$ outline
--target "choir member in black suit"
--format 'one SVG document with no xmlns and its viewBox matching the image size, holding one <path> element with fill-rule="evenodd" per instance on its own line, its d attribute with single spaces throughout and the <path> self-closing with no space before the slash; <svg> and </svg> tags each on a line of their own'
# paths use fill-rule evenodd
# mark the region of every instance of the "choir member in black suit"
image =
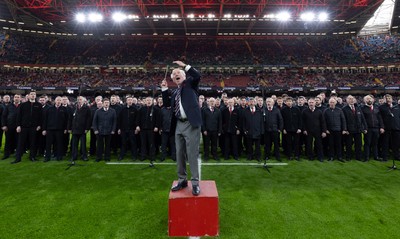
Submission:
<svg viewBox="0 0 400 239">
<path fill-rule="evenodd" d="M 158 107 L 154 106 L 152 97 L 148 97 L 144 100 L 146 105 L 139 109 L 139 113 L 137 119 L 138 120 L 136 130 L 140 132 L 141 146 L 141 161 L 145 160 L 146 156 L 149 156 L 151 162 L 155 161 L 155 133 L 158 133 L 160 126 L 160 112 Z"/>
<path fill-rule="evenodd" d="M 82 153 L 81 154 L 82 160 L 87 161 L 86 135 L 90 129 L 92 121 L 91 112 L 86 103 L 85 105 L 86 99 L 80 95 L 77 99 L 77 104 L 72 114 L 70 113 L 69 117 L 70 117 L 68 128 L 72 134 L 71 153 L 71 161 L 74 162 L 78 157 L 78 152 Z M 78 151 L 79 141 L 80 143 L 80 151 Z"/>
<path fill-rule="evenodd" d="M 90 123 L 91 121 L 92 123 L 95 112 L 99 109 L 102 108 L 102 103 L 103 97 L 101 96 L 97 96 L 95 97 L 95 101 L 90 107 L 91 114 L 91 118 Z M 92 128 L 90 130 L 90 139 L 89 154 L 91 155 L 95 155 L 96 153 L 96 138 L 97 138 Z"/>
<path fill-rule="evenodd" d="M 215 99 L 211 97 L 207 101 L 208 107 L 202 109 L 202 120 L 203 124 L 201 129 L 203 134 L 204 152 L 204 159 L 207 160 L 209 159 L 209 152 L 211 146 L 211 154 L 215 160 L 219 160 L 217 152 L 218 142 L 218 138 L 222 132 L 222 118 L 221 113 L 219 109 L 215 107 Z"/>
<path fill-rule="evenodd" d="M 362 146 L 362 133 L 367 133 L 367 125 L 363 114 L 360 107 L 358 106 L 355 98 L 350 94 L 346 99 L 347 105 L 343 107 L 343 112 L 346 120 L 347 128 L 347 132 L 348 132 L 345 136 L 346 160 L 350 160 L 353 156 L 353 145 L 354 147 L 354 156 L 356 160 L 361 160 Z"/>
<path fill-rule="evenodd" d="M 92 127 L 96 135 L 98 136 L 97 141 L 96 158 L 96 162 L 100 162 L 104 158 L 105 161 L 110 161 L 110 152 L 111 148 L 110 147 L 111 135 L 116 134 L 117 122 L 117 118 L 116 113 L 114 109 L 110 108 L 110 101 L 106 97 L 103 101 L 103 108 L 97 110 L 93 118 Z"/>
<path fill-rule="evenodd" d="M 345 117 L 342 110 L 340 108 L 336 107 L 337 101 L 335 98 L 329 98 L 329 106 L 323 113 L 327 128 L 327 136 L 329 145 L 329 149 L 328 153 L 329 161 L 333 161 L 336 154 L 338 161 L 344 162 L 342 158 L 342 135 L 347 134 L 347 127 Z"/>
<path fill-rule="evenodd" d="M 323 157 L 322 138 L 326 138 L 326 126 L 322 111 L 315 108 L 315 99 L 311 97 L 308 101 L 308 107 L 302 112 L 303 132 L 306 137 L 306 149 L 307 155 L 310 160 L 313 160 L 313 152 L 312 148 L 313 144 L 317 153 L 317 157 L 319 161 L 323 162 Z"/>
<path fill-rule="evenodd" d="M 43 129 L 42 133 L 46 138 L 46 145 L 45 158 L 44 162 L 50 161 L 52 154 L 52 147 L 54 144 L 54 155 L 57 161 L 62 160 L 63 154 L 63 135 L 67 133 L 68 115 L 67 108 L 62 106 L 62 99 L 59 95 L 55 100 L 55 104 L 51 106 L 44 111 L 43 124 L 42 129 Z"/>
<path fill-rule="evenodd" d="M 242 127 L 246 138 L 247 144 L 246 151 L 247 149 L 247 159 L 250 160 L 255 159 L 259 162 L 261 157 L 260 145 L 260 141 L 263 131 L 263 113 L 255 107 L 256 102 L 255 102 L 254 98 L 250 98 L 249 103 L 249 107 L 244 111 L 243 116 L 243 120 Z"/>
<path fill-rule="evenodd" d="M 170 155 L 173 161 L 176 161 L 176 153 L 175 136 L 171 131 L 171 127 L 172 117 L 173 111 L 171 107 L 163 106 L 161 110 L 161 127 L 160 131 L 161 137 L 161 161 L 165 160 L 168 154 L 168 150 L 167 150 L 169 147 Z"/>
<path fill-rule="evenodd" d="M 240 134 L 238 137 L 238 153 L 239 157 L 244 152 L 246 152 L 246 145 L 247 143 L 246 138 L 242 129 L 241 128 Z M 240 99 L 240 103 L 237 109 L 238 109 L 239 114 L 239 118 L 242 120 L 244 116 L 244 113 L 247 108 L 247 101 L 245 97 L 243 97 Z M 240 128 L 242 127 L 242 123 L 240 123 Z"/>
<path fill-rule="evenodd" d="M 136 161 L 138 152 L 137 150 L 136 137 L 136 132 L 138 112 L 137 108 L 133 104 L 133 97 L 129 95 L 126 98 L 126 106 L 122 108 L 120 114 L 117 118 L 118 122 L 118 133 L 121 137 L 121 148 L 120 155 L 118 160 L 122 160 L 126 154 L 127 148 L 131 151 L 131 159 Z"/>
<path fill-rule="evenodd" d="M 120 114 L 123 107 L 122 106 L 120 103 L 120 101 L 119 96 L 115 95 L 112 95 L 110 98 L 110 108 L 114 109 L 116 111 L 117 119 L 117 123 L 119 119 L 118 118 Z M 110 146 L 112 151 L 116 154 L 120 145 L 121 145 L 121 136 L 120 138 L 118 134 L 115 134 L 111 135 L 111 141 Z"/>
<path fill-rule="evenodd" d="M 13 103 L 7 104 L 4 109 L 2 116 L 2 129 L 5 133 L 5 142 L 4 155 L 2 159 L 6 159 L 9 158 L 10 154 L 14 153 L 17 146 L 18 140 L 18 135 L 16 131 L 16 120 L 18 107 L 20 106 L 21 96 L 20 94 L 15 94 L 13 98 Z"/>
<path fill-rule="evenodd" d="M 41 129 L 42 119 L 42 105 L 36 101 L 36 92 L 33 91 L 28 94 L 28 101 L 24 102 L 18 107 L 17 114 L 16 124 L 17 126 L 16 131 L 19 135 L 18 144 L 16 154 L 16 159 L 11 163 L 17 163 L 21 161 L 22 155 L 26 148 L 25 146 L 28 141 L 30 145 L 30 157 L 29 155 L 31 161 L 36 161 L 37 145 L 37 132 Z"/>
<path fill-rule="evenodd" d="M 285 102 L 286 106 L 281 111 L 282 116 L 283 120 L 283 134 L 286 136 L 287 155 L 290 161 L 294 158 L 298 161 L 300 156 L 299 151 L 299 139 L 301 134 L 302 124 L 301 110 L 297 107 L 293 106 L 293 100 L 291 97 L 287 97 Z"/>
<path fill-rule="evenodd" d="M 364 137 L 364 162 L 368 161 L 370 157 L 370 151 L 372 148 L 372 153 L 375 160 L 380 160 L 378 156 L 378 142 L 380 135 L 385 132 L 384 127 L 383 121 L 378 107 L 374 105 L 374 99 L 372 95 L 368 95 L 364 97 L 365 104 L 362 108 L 362 111 L 366 120 L 368 128 L 366 133 Z"/>
<path fill-rule="evenodd" d="M 387 161 L 389 154 L 389 149 L 392 149 L 393 154 L 394 154 L 396 158 L 399 151 L 398 147 L 394 147 L 399 140 L 397 130 L 398 125 L 397 123 L 398 119 L 396 116 L 397 112 L 394 112 L 399 110 L 399 105 L 394 105 L 392 96 L 388 94 L 384 95 L 385 103 L 379 106 L 379 110 L 381 114 L 384 126 L 385 126 L 385 132 L 381 135 L 382 139 L 382 151 L 381 155 L 383 161 Z"/>
<path fill-rule="evenodd" d="M 238 137 L 240 134 L 240 127 L 241 123 L 240 118 L 240 114 L 238 109 L 234 107 L 234 99 L 230 98 L 227 102 L 227 106 L 222 112 L 222 128 L 224 139 L 225 146 L 224 157 L 225 160 L 228 160 L 231 153 L 235 160 L 238 160 L 239 155 L 238 152 Z"/>
<path fill-rule="evenodd" d="M 279 106 L 274 107 L 274 102 L 272 98 L 266 98 L 266 107 L 264 107 L 264 140 L 265 146 L 264 150 L 265 156 L 265 160 L 268 160 L 270 156 L 270 152 L 272 147 L 272 142 L 274 145 L 274 155 L 277 160 L 281 161 L 280 157 L 279 146 L 279 139 L 280 133 L 283 129 L 283 119 L 279 109 L 278 108 Z"/>
</svg>

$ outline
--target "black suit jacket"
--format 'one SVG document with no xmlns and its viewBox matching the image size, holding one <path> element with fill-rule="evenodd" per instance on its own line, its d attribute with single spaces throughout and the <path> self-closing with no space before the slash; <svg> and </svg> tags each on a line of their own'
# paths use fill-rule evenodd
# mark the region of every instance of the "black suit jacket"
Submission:
<svg viewBox="0 0 400 239">
<path fill-rule="evenodd" d="M 362 133 L 363 131 L 368 129 L 368 127 L 366 123 L 366 121 L 360 107 L 356 106 L 355 107 L 355 112 L 352 111 L 349 105 L 348 105 L 342 108 L 345 117 L 347 126 L 347 130 L 351 133 Z"/>
<path fill-rule="evenodd" d="M 267 107 L 265 107 L 263 108 L 264 112 L 264 126 L 265 132 L 277 132 L 278 130 L 281 131 L 283 130 L 283 119 L 280 111 L 278 107 L 273 107 L 271 111 L 268 110 Z"/>
<path fill-rule="evenodd" d="M 87 105 L 83 105 L 79 110 L 75 105 L 75 109 L 69 108 L 70 114 L 70 118 L 68 128 L 70 130 L 72 130 L 72 134 L 84 134 L 85 130 L 89 130 L 91 126 L 92 122 L 91 112 L 88 106 Z"/>
<path fill-rule="evenodd" d="M 306 108 L 302 113 L 303 130 L 307 131 L 309 133 L 321 134 L 322 132 L 326 132 L 327 129 L 325 120 L 323 114 L 324 113 L 320 110 L 316 109 L 312 112 L 309 108 Z"/>
<path fill-rule="evenodd" d="M 294 107 L 285 107 L 281 110 L 282 118 L 283 116 L 283 121 L 284 129 L 288 132 L 297 132 L 298 129 L 302 130 L 302 120 L 300 108 L 292 106 Z"/>
<path fill-rule="evenodd" d="M 214 108 L 214 110 L 212 113 L 209 107 L 206 108 L 203 108 L 202 113 L 202 122 L 203 120 L 202 130 L 203 132 L 206 131 L 222 133 L 222 118 L 220 110 L 218 108 Z"/>
<path fill-rule="evenodd" d="M 188 120 L 193 127 L 201 127 L 202 123 L 201 112 L 199 105 L 198 96 L 198 86 L 200 81 L 201 75 L 195 68 L 191 67 L 187 72 L 186 80 L 182 84 L 181 100 L 183 108 L 188 118 Z M 162 92 L 163 102 L 166 107 L 171 107 L 173 112 L 175 108 L 175 98 L 178 88 L 173 92 L 167 90 Z M 175 132 L 176 127 L 177 119 L 174 112 L 173 113 L 171 123 L 172 125 L 171 132 Z"/>
<path fill-rule="evenodd" d="M 368 126 L 368 128 L 384 128 L 384 126 L 383 122 L 379 108 L 375 105 L 373 107 L 373 111 L 371 111 L 370 106 L 365 105 L 361 108 Z"/>
<path fill-rule="evenodd" d="M 254 113 L 251 112 L 250 108 L 248 108 L 244 111 L 243 116 L 243 126 L 242 126 L 244 134 L 245 134 L 247 138 L 258 139 L 260 139 L 264 131 L 263 118 L 263 114 L 257 107 Z"/>
<path fill-rule="evenodd" d="M 222 112 L 222 127 L 223 133 L 227 133 L 236 134 L 236 130 L 240 130 L 241 119 L 240 118 L 240 113 L 238 109 L 236 108 L 233 109 L 232 113 L 229 112 L 229 108 L 225 108 Z"/>
</svg>

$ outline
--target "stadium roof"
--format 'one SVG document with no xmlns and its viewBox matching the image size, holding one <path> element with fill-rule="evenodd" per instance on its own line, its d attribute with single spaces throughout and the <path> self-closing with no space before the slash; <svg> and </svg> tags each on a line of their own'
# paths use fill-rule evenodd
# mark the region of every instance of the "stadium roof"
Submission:
<svg viewBox="0 0 400 239">
<path fill-rule="evenodd" d="M 56 32 L 83 35 L 109 35 L 174 36 L 204 36 L 208 37 L 221 36 L 255 36 L 284 35 L 288 36 L 305 35 L 357 34 L 373 15 L 376 9 L 382 4 L 383 0 L 74 0 L 2 0 L 0 4 L 0 28 L 14 30 L 25 31 Z M 95 12 L 101 15 L 102 21 L 92 23 L 90 14 Z M 400 17 L 394 17 L 391 27 L 396 29 L 400 22 Z M 400 15 L 400 5 L 396 1 L 394 16 Z M 113 16 L 117 12 L 122 13 L 114 17 L 119 17 L 117 22 L 113 20 Z M 80 23 L 76 18 L 78 13 L 82 14 Z M 327 19 L 320 19 L 320 17 L 327 17 Z"/>
</svg>

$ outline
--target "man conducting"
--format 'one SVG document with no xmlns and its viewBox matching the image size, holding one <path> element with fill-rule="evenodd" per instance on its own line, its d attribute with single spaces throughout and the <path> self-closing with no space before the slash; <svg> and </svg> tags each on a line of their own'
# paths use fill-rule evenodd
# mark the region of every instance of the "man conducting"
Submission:
<svg viewBox="0 0 400 239">
<path fill-rule="evenodd" d="M 178 88 L 172 92 L 168 91 L 168 85 L 166 79 L 162 81 L 161 85 L 163 100 L 166 107 L 172 106 L 173 111 L 171 133 L 175 131 L 177 168 L 179 180 L 177 184 L 170 189 L 173 191 L 177 191 L 187 187 L 186 157 L 189 163 L 192 176 L 192 194 L 196 196 L 200 194 L 199 179 L 198 157 L 199 155 L 200 133 L 202 123 L 200 107 L 198 101 L 198 87 L 200 80 L 200 73 L 192 67 L 180 61 L 172 62 L 183 68 L 184 70 L 177 68 L 172 71 L 171 78 Z M 190 76 L 186 79 L 186 73 Z"/>
</svg>

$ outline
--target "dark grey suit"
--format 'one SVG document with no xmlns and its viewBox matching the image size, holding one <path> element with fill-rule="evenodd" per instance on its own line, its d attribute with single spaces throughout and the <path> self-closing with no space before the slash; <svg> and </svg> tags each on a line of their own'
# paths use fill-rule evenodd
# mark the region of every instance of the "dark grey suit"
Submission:
<svg viewBox="0 0 400 239">
<path fill-rule="evenodd" d="M 174 111 L 173 114 L 171 124 L 171 133 L 175 133 L 177 167 L 179 182 L 185 181 L 187 176 L 186 167 L 186 157 L 189 163 L 192 176 L 192 185 L 198 185 L 199 177 L 198 159 L 199 155 L 200 133 L 202 122 L 201 113 L 198 101 L 198 87 L 200 80 L 200 73 L 192 67 L 188 66 L 187 77 L 185 81 L 181 85 L 181 100 L 182 106 L 187 117 L 187 119 L 177 119 Z M 173 92 L 173 93 L 167 90 L 162 91 L 163 101 L 165 107 L 170 107 L 174 110 L 175 108 L 175 97 L 178 89 Z"/>
</svg>

